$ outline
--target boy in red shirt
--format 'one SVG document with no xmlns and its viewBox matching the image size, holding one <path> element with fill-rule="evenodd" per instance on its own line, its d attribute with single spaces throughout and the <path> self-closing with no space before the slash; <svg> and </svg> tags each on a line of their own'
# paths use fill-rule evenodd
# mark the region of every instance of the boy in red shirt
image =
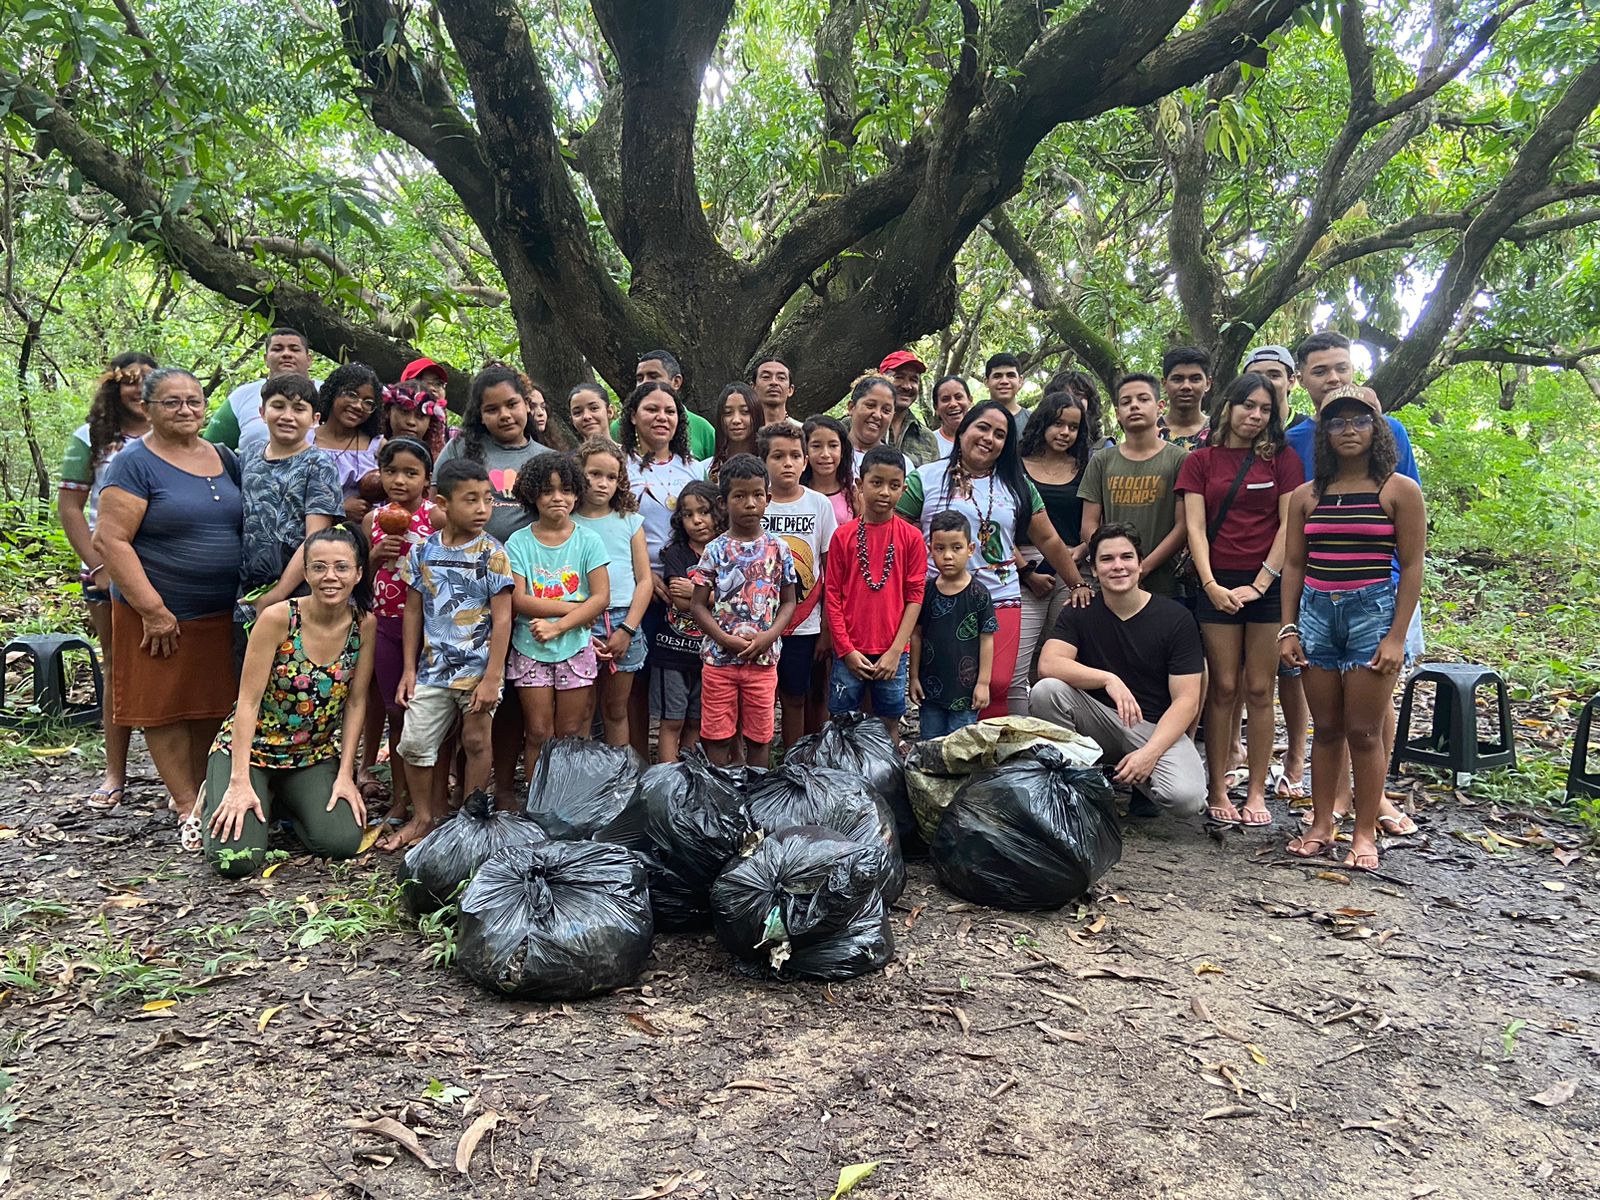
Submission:
<svg viewBox="0 0 1600 1200">
<path fill-rule="evenodd" d="M 927 548 L 919 529 L 894 513 L 905 485 L 904 457 L 897 451 L 879 444 L 864 455 L 857 493 L 862 515 L 838 528 L 830 542 L 825 582 L 826 615 L 836 656 L 831 673 L 828 702 L 831 715 L 860 710 L 864 691 L 871 689 L 873 710 L 896 742 L 905 710 L 909 667 L 908 642 L 920 614 L 927 576 Z"/>
</svg>

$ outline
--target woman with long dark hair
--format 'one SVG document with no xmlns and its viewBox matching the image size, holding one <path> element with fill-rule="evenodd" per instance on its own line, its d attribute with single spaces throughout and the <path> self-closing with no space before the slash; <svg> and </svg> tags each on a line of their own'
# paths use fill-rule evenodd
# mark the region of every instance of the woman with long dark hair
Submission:
<svg viewBox="0 0 1600 1200">
<path fill-rule="evenodd" d="M 1085 402 L 1072 391 L 1048 391 L 1033 411 L 1021 437 L 1020 452 L 1027 477 L 1039 493 L 1051 526 L 1076 557 L 1081 527 L 1082 504 L 1077 495 L 1079 479 L 1096 439 Z M 1021 613 L 1018 656 L 1006 702 L 1011 715 L 1029 715 L 1029 688 L 1035 659 L 1046 632 L 1053 627 L 1069 596 L 1066 584 L 1030 540 L 1018 545 Z"/>
<path fill-rule="evenodd" d="M 491 363 L 478 372 L 471 381 L 467 403 L 463 412 L 460 436 L 447 444 L 435 463 L 435 471 L 459 457 L 484 464 L 494 488 L 494 508 L 485 531 L 503 544 L 511 534 L 531 523 L 532 519 L 515 498 L 514 489 L 521 465 L 546 448 L 536 438 L 537 425 L 520 372 L 504 363 Z"/>
<path fill-rule="evenodd" d="M 158 365 L 155 359 L 141 352 L 125 352 L 113 357 L 99 380 L 85 422 L 71 436 L 63 461 L 58 489 L 58 513 L 63 531 L 80 560 L 79 583 L 101 651 L 104 675 L 109 680 L 112 669 L 110 574 L 92 544 L 100 492 L 105 480 L 105 468 L 128 441 L 143 437 L 150 425 L 141 397 L 143 377 Z M 91 809 L 111 809 L 121 802 L 125 791 L 127 756 L 132 729 L 114 722 L 108 703 L 103 714 L 106 763 L 102 782 L 86 800 Z"/>
<path fill-rule="evenodd" d="M 958 511 L 966 517 L 976 539 L 977 553 L 968 567 L 993 600 L 998 623 L 991 674 L 991 704 L 980 713 L 983 718 L 1006 715 L 1008 694 L 1020 647 L 1021 597 L 1015 562 L 1018 542 L 1026 536 L 1069 585 L 1071 603 L 1087 605 L 1091 595 L 1073 560 L 1071 550 L 1051 525 L 1041 497 L 1026 475 L 1017 448 L 1017 435 L 1008 411 L 998 401 L 985 401 L 969 411 L 958 428 L 955 448 L 948 458 L 924 465 L 910 474 L 897 511 L 920 527 L 927 540 L 933 517 L 943 511 Z"/>
<path fill-rule="evenodd" d="M 219 873 L 232 879 L 251 875 L 263 865 L 274 815 L 288 815 L 302 844 L 312 853 L 339 859 L 355 857 L 365 832 L 365 806 L 356 781 L 357 754 L 373 671 L 376 627 L 363 540 L 341 526 L 311 534 L 302 550 L 310 594 L 266 607 L 259 615 L 250 635 L 236 706 L 216 737 L 207 762 L 204 817 L 207 858 Z"/>
<path fill-rule="evenodd" d="M 1397 444 L 1372 389 L 1347 385 L 1330 392 L 1320 409 L 1315 434 L 1313 480 L 1296 490 L 1289 505 L 1282 593 L 1284 624 L 1278 635 L 1281 662 L 1302 669 L 1315 730 L 1312 747 L 1313 821 L 1307 832 L 1289 841 L 1288 852 L 1301 857 L 1320 856 L 1336 845 L 1333 809 L 1336 779 L 1347 746 L 1354 779 L 1355 828 L 1345 866 L 1370 871 L 1379 865 L 1377 830 L 1386 769 L 1383 728 L 1398 674 L 1407 664 L 1406 631 L 1420 598 L 1426 543 L 1426 511 L 1420 487 L 1396 470 Z M 1390 574 L 1394 558 L 1401 564 L 1398 587 Z"/>
<path fill-rule="evenodd" d="M 1210 819 L 1221 824 L 1268 825 L 1272 819 L 1266 800 L 1275 722 L 1272 700 L 1279 662 L 1274 632 L 1282 619 L 1281 586 L 1286 517 L 1293 492 L 1305 481 L 1298 457 L 1287 450 L 1274 389 L 1263 375 L 1246 372 L 1224 388 L 1213 409 L 1207 441 L 1184 459 L 1175 488 L 1186 525 L 1189 549 L 1201 586 L 1196 609 L 1209 670 L 1205 720 Z M 1228 777 L 1241 694 L 1248 714 L 1248 783 L 1246 804 L 1240 810 L 1228 796 Z"/>
</svg>

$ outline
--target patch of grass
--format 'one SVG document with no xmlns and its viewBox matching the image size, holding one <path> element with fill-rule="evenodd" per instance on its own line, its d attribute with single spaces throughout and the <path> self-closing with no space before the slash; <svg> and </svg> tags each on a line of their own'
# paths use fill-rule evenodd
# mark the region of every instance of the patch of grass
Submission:
<svg viewBox="0 0 1600 1200">
<path fill-rule="evenodd" d="M 72 916 L 74 911 L 71 905 L 59 901 L 43 899 L 14 899 L 0 905 L 0 933 L 10 932 L 13 928 L 29 924 L 42 924 Z"/>
</svg>

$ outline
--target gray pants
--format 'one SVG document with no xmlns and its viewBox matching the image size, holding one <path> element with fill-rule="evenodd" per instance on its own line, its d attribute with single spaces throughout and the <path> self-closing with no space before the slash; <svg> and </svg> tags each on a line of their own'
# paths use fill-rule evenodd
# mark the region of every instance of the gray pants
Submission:
<svg viewBox="0 0 1600 1200">
<path fill-rule="evenodd" d="M 1069 728 L 1097 742 L 1112 762 L 1147 744 L 1157 726 L 1148 720 L 1133 726 L 1124 725 L 1116 713 L 1086 693 L 1053 678 L 1043 678 L 1033 686 L 1030 697 L 1030 715 Z M 1143 789 L 1160 806 L 1179 815 L 1195 815 L 1205 809 L 1207 792 L 1205 770 L 1197 748 L 1189 736 L 1183 736 L 1162 755 Z"/>
</svg>

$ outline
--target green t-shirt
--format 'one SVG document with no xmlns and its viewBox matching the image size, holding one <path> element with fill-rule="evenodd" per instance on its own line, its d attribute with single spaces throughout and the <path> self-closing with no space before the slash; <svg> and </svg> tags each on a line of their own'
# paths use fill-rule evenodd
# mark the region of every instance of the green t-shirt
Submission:
<svg viewBox="0 0 1600 1200">
<path fill-rule="evenodd" d="M 1100 504 L 1102 511 L 1101 524 L 1120 523 L 1131 525 L 1140 535 L 1142 554 L 1148 554 L 1172 532 L 1176 519 L 1175 484 L 1188 451 L 1164 441 L 1156 454 L 1145 461 L 1133 461 L 1125 457 L 1120 446 L 1106 447 L 1093 454 L 1083 472 L 1077 495 L 1082 502 Z M 1177 586 L 1171 558 L 1145 578 L 1143 585 L 1149 592 L 1170 597 L 1176 595 Z"/>
<path fill-rule="evenodd" d="M 688 415 L 688 427 L 690 451 L 689 459 L 702 461 L 711 459 L 715 451 L 715 430 L 711 423 L 697 413 L 684 408 Z M 610 432 L 614 442 L 620 437 L 620 420 L 615 420 L 611 423 Z"/>
<path fill-rule="evenodd" d="M 607 555 L 599 538 L 592 530 L 574 524 L 572 533 L 561 546 L 551 547 L 539 540 L 531 528 L 518 529 L 505 544 L 512 572 L 526 581 L 526 594 L 539 598 L 560 600 L 577 604 L 590 598 L 589 574 L 594 568 L 607 566 Z M 535 661 L 549 663 L 566 661 L 582 651 L 590 635 L 590 624 L 576 627 L 548 642 L 540 642 L 532 635 L 529 617 L 518 616 L 513 627 L 512 643 L 516 650 Z"/>
</svg>

